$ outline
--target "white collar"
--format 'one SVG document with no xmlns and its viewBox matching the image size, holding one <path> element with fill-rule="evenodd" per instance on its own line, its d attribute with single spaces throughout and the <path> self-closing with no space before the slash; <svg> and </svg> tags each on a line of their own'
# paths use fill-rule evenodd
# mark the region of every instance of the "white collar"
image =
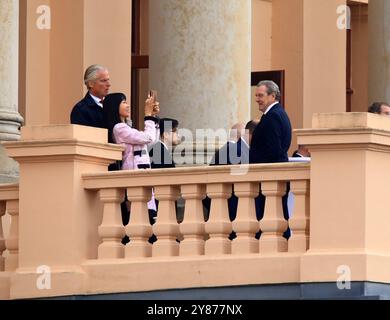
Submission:
<svg viewBox="0 0 390 320">
<path fill-rule="evenodd" d="M 169 151 L 169 149 L 165 143 L 161 140 L 160 139 L 160 143 Z"/>
<path fill-rule="evenodd" d="M 103 107 L 102 103 L 99 101 L 103 100 L 95 96 L 90 93 L 88 94 L 92 97 L 96 104 L 100 106 L 101 107 Z"/>
<path fill-rule="evenodd" d="M 248 147 L 249 149 L 249 144 L 248 143 L 244 137 L 241 138 L 241 139 Z"/>
<path fill-rule="evenodd" d="M 268 113 L 271 109 L 271 108 L 279 103 L 279 101 L 277 101 L 275 102 L 269 106 L 268 107 L 264 113 L 264 115 Z"/>
</svg>

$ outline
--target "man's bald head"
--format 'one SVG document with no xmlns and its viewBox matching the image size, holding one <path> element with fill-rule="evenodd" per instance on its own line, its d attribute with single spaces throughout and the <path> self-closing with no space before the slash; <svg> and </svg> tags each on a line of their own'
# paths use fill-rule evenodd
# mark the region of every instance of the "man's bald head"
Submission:
<svg viewBox="0 0 390 320">
<path fill-rule="evenodd" d="M 236 141 L 237 142 L 241 137 L 243 130 L 245 130 L 245 124 L 243 123 L 237 123 L 233 125 L 230 131 L 230 140 Z"/>
</svg>

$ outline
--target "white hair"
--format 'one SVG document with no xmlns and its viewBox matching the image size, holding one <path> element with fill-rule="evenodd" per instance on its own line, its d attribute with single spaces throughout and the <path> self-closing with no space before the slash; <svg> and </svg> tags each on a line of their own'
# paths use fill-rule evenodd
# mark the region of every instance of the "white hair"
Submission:
<svg viewBox="0 0 390 320">
<path fill-rule="evenodd" d="M 275 82 L 269 80 L 265 80 L 258 83 L 257 87 L 264 86 L 267 88 L 267 93 L 268 95 L 273 94 L 275 94 L 275 99 L 278 101 L 280 101 L 281 95 L 279 87 Z"/>
<path fill-rule="evenodd" d="M 101 65 L 95 64 L 90 66 L 86 69 L 84 76 L 84 82 L 88 89 L 89 89 L 89 83 L 97 80 L 97 73 L 100 71 L 107 71 L 107 68 Z"/>
</svg>

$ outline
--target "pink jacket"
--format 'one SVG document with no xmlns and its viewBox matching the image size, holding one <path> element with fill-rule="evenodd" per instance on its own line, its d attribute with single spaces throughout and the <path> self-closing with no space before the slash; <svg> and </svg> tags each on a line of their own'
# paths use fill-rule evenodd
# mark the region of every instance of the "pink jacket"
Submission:
<svg viewBox="0 0 390 320">
<path fill-rule="evenodd" d="M 125 123 L 118 123 L 113 129 L 113 133 L 116 143 L 124 146 L 125 150 L 123 156 L 122 170 L 140 169 L 144 169 L 148 164 L 150 167 L 150 160 L 147 149 L 147 146 L 156 142 L 158 138 L 157 133 L 157 123 L 151 120 L 145 120 L 145 127 L 143 132 L 132 128 Z"/>
<path fill-rule="evenodd" d="M 158 138 L 157 121 L 149 120 L 155 118 L 146 118 L 145 121 L 144 131 L 140 131 L 132 128 L 126 123 L 120 123 L 114 126 L 113 131 L 114 138 L 117 144 L 122 144 L 125 148 L 123 156 L 122 170 L 142 169 L 148 167 L 150 168 L 150 158 L 147 150 L 147 146 L 156 142 Z M 148 208 L 152 210 L 156 211 L 156 207 L 153 190 L 152 192 L 151 199 L 148 203 Z"/>
</svg>

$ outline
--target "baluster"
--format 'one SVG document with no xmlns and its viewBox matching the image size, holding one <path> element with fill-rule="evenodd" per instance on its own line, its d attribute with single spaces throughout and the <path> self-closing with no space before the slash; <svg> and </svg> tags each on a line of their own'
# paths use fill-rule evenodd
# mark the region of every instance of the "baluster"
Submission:
<svg viewBox="0 0 390 320">
<path fill-rule="evenodd" d="M 121 242 L 125 234 L 124 227 L 122 223 L 120 203 L 124 201 L 124 189 L 102 189 L 99 193 L 100 199 L 104 204 L 102 224 L 99 226 L 98 231 L 100 238 L 101 236 L 102 242 L 98 248 L 98 259 L 116 259 L 124 257 L 124 246 Z"/>
<path fill-rule="evenodd" d="M 126 245 L 125 254 L 126 258 L 145 257 L 151 257 L 152 253 L 152 246 L 148 241 L 152 234 L 152 227 L 150 223 L 149 218 L 147 202 L 151 199 L 152 191 L 152 187 L 133 187 L 127 189 L 127 199 L 131 202 L 130 219 L 129 223 L 126 227 L 126 232 L 130 239 L 130 242 Z"/>
<path fill-rule="evenodd" d="M 184 219 L 180 226 L 180 233 L 184 236 L 184 240 L 180 244 L 180 256 L 199 255 L 204 255 L 204 247 L 205 243 L 204 239 L 205 231 L 205 224 L 204 220 L 202 199 L 206 196 L 206 189 L 205 185 L 198 185 L 194 184 L 192 185 L 183 185 L 181 188 L 182 197 L 186 200 Z"/>
<path fill-rule="evenodd" d="M 2 218 L 5 214 L 6 205 L 5 201 L 0 201 L 0 272 L 3 271 L 4 271 L 4 258 L 2 255 L 6 247 L 5 244 L 4 233 L 3 231 Z"/>
<path fill-rule="evenodd" d="M 236 218 L 233 222 L 233 230 L 237 233 L 237 238 L 233 240 L 232 247 L 232 253 L 236 254 L 259 253 L 259 244 L 255 237 L 255 235 L 259 228 L 259 224 L 256 217 L 255 199 L 253 199 L 259 195 L 259 183 L 249 183 L 237 183 L 234 185 L 235 195 L 239 198 Z"/>
<path fill-rule="evenodd" d="M 8 254 L 5 260 L 5 271 L 14 271 L 18 268 L 19 244 L 19 200 L 9 200 L 6 204 L 6 209 L 7 213 L 11 216 L 11 222 L 10 227 L 9 234 L 5 242 L 6 247 L 8 251 Z"/>
<path fill-rule="evenodd" d="M 232 184 L 215 183 L 215 184 L 207 184 L 207 194 L 211 199 L 211 204 L 209 220 L 206 222 L 205 229 L 209 235 L 210 239 L 207 240 L 205 246 L 205 255 L 222 254 L 231 254 L 231 242 L 228 237 L 232 230 L 232 225 L 229 218 L 227 199 L 232 195 Z"/>
<path fill-rule="evenodd" d="M 153 245 L 152 256 L 179 256 L 179 244 L 176 240 L 179 234 L 179 226 L 177 222 L 176 213 L 175 202 L 180 196 L 179 188 L 176 186 L 159 186 L 155 188 L 155 196 L 159 201 L 157 220 L 153 227 L 153 231 L 158 240 Z"/>
<path fill-rule="evenodd" d="M 285 252 L 287 251 L 287 241 L 283 236 L 284 231 L 286 230 L 288 225 L 286 220 L 284 219 L 282 203 L 282 197 L 286 192 L 286 182 L 276 181 L 261 182 L 262 195 L 266 196 L 264 217 L 260 222 L 260 228 L 262 232 L 259 245 L 260 253 Z"/>
<path fill-rule="evenodd" d="M 294 213 L 292 217 L 289 221 L 290 228 L 292 232 L 292 234 L 288 242 L 288 252 L 306 252 L 309 247 L 309 231 L 310 197 L 309 181 L 305 180 L 298 181 L 292 181 L 290 185 L 291 192 L 295 195 L 294 202 Z"/>
</svg>

